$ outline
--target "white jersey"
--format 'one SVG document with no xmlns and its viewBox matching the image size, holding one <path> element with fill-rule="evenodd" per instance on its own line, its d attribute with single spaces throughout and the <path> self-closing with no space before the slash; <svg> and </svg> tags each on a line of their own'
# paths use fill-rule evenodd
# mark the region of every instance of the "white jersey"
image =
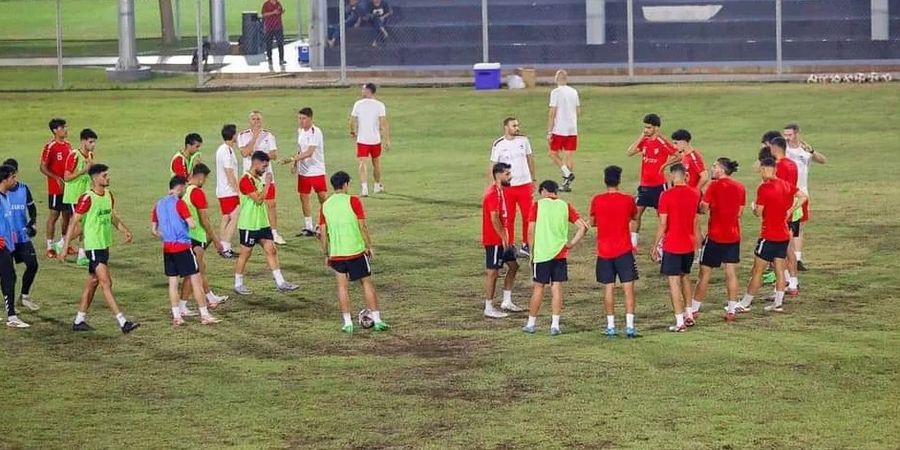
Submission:
<svg viewBox="0 0 900 450">
<path fill-rule="evenodd" d="M 797 165 L 798 173 L 798 181 L 797 183 L 798 189 L 808 194 L 808 177 L 812 158 L 812 154 L 799 146 L 793 148 L 789 143 L 786 150 L 786 156 Z"/>
<path fill-rule="evenodd" d="M 551 133 L 562 136 L 570 136 L 577 135 L 577 109 L 580 105 L 579 93 L 573 88 L 568 86 L 559 86 L 551 91 L 549 106 L 557 108 L 554 126 Z"/>
<path fill-rule="evenodd" d="M 313 125 L 309 130 L 298 129 L 298 138 L 297 142 L 298 148 L 298 153 L 305 152 L 311 145 L 316 147 L 311 157 L 297 162 L 296 165 L 297 174 L 306 177 L 322 176 L 326 174 L 324 151 L 324 137 L 322 132 L 317 126 Z"/>
<path fill-rule="evenodd" d="M 262 151 L 269 155 L 273 152 L 278 150 L 275 137 L 269 130 L 262 129 L 256 141 L 253 151 Z M 252 138 L 252 133 L 249 128 L 240 133 L 237 139 L 238 149 L 248 144 Z M 243 157 L 243 165 L 244 171 L 248 171 L 251 166 L 251 156 Z M 266 172 L 273 174 L 273 183 L 274 181 L 274 174 L 272 168 L 276 162 L 271 160 Z"/>
<path fill-rule="evenodd" d="M 357 118 L 357 143 L 369 145 L 381 144 L 380 123 L 380 119 L 386 116 L 386 108 L 384 104 L 378 100 L 371 98 L 365 98 L 356 101 L 351 112 L 351 117 Z"/>
<path fill-rule="evenodd" d="M 230 184 L 226 173 L 226 169 L 232 169 L 235 177 L 236 183 L 241 175 L 237 168 L 237 161 L 234 150 L 228 145 L 223 143 L 218 148 L 215 154 L 216 168 L 216 194 L 217 198 L 222 198 L 238 196 L 239 194 Z"/>
<path fill-rule="evenodd" d="M 518 186 L 532 183 L 533 179 L 533 174 L 531 174 L 527 156 L 532 154 L 532 149 L 528 138 L 524 136 L 517 136 L 512 139 L 508 139 L 502 137 L 494 141 L 491 152 L 490 161 L 494 163 L 501 162 L 511 165 L 511 178 L 510 182 L 511 186 Z"/>
</svg>

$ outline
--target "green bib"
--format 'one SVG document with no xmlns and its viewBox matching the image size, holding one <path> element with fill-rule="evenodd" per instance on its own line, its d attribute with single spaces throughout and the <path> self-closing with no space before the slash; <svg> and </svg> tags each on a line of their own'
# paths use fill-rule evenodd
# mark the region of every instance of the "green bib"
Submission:
<svg viewBox="0 0 900 450">
<path fill-rule="evenodd" d="M 569 233 L 568 206 L 567 202 L 557 199 L 544 198 L 537 202 L 537 219 L 535 225 L 533 254 L 535 263 L 550 261 L 561 251 L 567 242 Z"/>
<path fill-rule="evenodd" d="M 182 199 L 185 201 L 191 214 L 191 216 L 195 224 L 194 228 L 189 230 L 189 236 L 194 240 L 206 244 L 208 241 L 206 230 L 203 228 L 197 207 L 192 203 L 191 194 L 195 189 L 201 189 L 197 186 L 189 184 Z"/>
<path fill-rule="evenodd" d="M 350 195 L 343 193 L 334 193 L 323 203 L 322 208 L 326 223 L 326 229 L 329 241 L 329 257 L 351 256 L 363 253 L 366 249 L 366 245 L 359 227 L 358 219 L 350 204 Z"/>
<path fill-rule="evenodd" d="M 200 162 L 201 152 L 197 151 L 189 158 L 187 168 L 188 166 L 188 174 L 191 175 L 193 170 L 194 166 Z"/>
<path fill-rule="evenodd" d="M 65 182 L 63 198 L 63 202 L 69 204 L 76 204 L 81 195 L 90 190 L 91 184 L 91 180 L 87 173 L 80 175 L 71 181 Z M 76 164 L 74 172 L 78 172 L 83 170 L 85 165 L 86 160 L 78 149 L 74 153 L 76 160 Z"/>
<path fill-rule="evenodd" d="M 103 196 L 97 194 L 92 190 L 88 190 L 87 194 L 90 198 L 91 202 L 91 206 L 88 212 L 82 216 L 83 236 L 83 242 L 85 250 L 100 250 L 109 248 L 112 242 L 112 194 L 108 189 Z"/>
<path fill-rule="evenodd" d="M 267 213 L 267 207 L 265 202 L 258 204 L 249 196 L 242 194 L 240 196 L 240 209 L 238 221 L 238 228 L 242 230 L 249 230 L 254 231 L 270 227 L 270 224 Z M 253 180 L 257 194 L 264 195 L 263 189 L 264 185 L 263 181 L 249 172 L 244 172 Z"/>
<path fill-rule="evenodd" d="M 172 169 L 176 160 L 180 159 L 184 160 L 186 168 L 189 176 L 192 170 L 191 165 L 191 160 L 185 158 L 181 152 L 179 151 L 171 158 L 170 163 L 170 177 L 176 176 L 176 173 Z"/>
</svg>

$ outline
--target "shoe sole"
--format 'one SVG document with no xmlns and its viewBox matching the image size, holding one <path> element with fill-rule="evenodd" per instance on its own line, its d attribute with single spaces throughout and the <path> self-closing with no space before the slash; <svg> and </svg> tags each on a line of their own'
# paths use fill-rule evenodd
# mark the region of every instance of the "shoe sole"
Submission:
<svg viewBox="0 0 900 450">
<path fill-rule="evenodd" d="M 507 315 L 499 315 L 495 316 L 487 315 L 485 313 L 484 317 L 490 319 L 499 319 L 506 318 L 509 316 Z"/>
<path fill-rule="evenodd" d="M 16 328 L 21 329 L 28 328 L 31 326 L 27 324 L 18 324 L 7 322 L 6 325 L 7 327 L 12 328 Z"/>
</svg>

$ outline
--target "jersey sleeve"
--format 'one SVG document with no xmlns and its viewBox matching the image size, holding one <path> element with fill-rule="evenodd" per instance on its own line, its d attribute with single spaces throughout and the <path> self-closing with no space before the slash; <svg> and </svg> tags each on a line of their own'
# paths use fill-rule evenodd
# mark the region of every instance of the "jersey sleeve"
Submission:
<svg viewBox="0 0 900 450">
<path fill-rule="evenodd" d="M 365 211 L 362 203 L 360 199 L 353 195 L 350 199 L 350 205 L 358 220 L 366 219 Z"/>
<path fill-rule="evenodd" d="M 77 160 L 76 153 L 71 151 L 66 158 L 64 171 L 69 172 L 75 172 Z"/>
<path fill-rule="evenodd" d="M 240 178 L 239 187 L 241 194 L 248 195 L 256 191 L 256 187 L 252 180 L 246 175 Z"/>
<path fill-rule="evenodd" d="M 712 204 L 712 199 L 714 198 L 715 186 L 717 186 L 717 183 L 709 183 L 704 193 L 702 194 L 701 201 L 708 204 Z"/>
<path fill-rule="evenodd" d="M 276 138 L 271 132 L 268 132 L 268 145 L 267 152 L 276 151 L 278 150 Z"/>
<path fill-rule="evenodd" d="M 158 223 L 158 218 L 156 210 L 156 205 L 154 205 L 154 206 L 151 210 L 151 222 L 154 223 Z"/>
<path fill-rule="evenodd" d="M 500 204 L 499 197 L 495 195 L 488 195 L 485 199 L 484 206 L 485 210 L 490 213 L 500 210 Z"/>
<path fill-rule="evenodd" d="M 668 197 L 664 191 L 660 197 L 658 207 L 658 214 L 660 215 L 669 213 L 669 204 Z"/>
<path fill-rule="evenodd" d="M 549 107 L 557 107 L 558 105 L 558 91 L 554 89 L 550 94 Z"/>
<path fill-rule="evenodd" d="M 386 117 L 386 106 L 382 103 L 380 103 L 379 106 L 379 117 Z M 389 8 L 385 11 L 388 12 L 389 12 Z M 387 5 L 386 2 L 385 5 Z"/>
<path fill-rule="evenodd" d="M 50 150 L 49 145 L 45 145 L 45 146 L 42 151 L 41 156 L 41 164 L 44 165 L 48 165 L 50 161 Z"/>
<path fill-rule="evenodd" d="M 175 175 L 187 178 L 188 176 L 186 162 L 183 157 L 173 158 L 171 165 L 171 170 Z"/>
<path fill-rule="evenodd" d="M 532 148 L 530 142 L 530 140 L 526 138 L 524 138 L 525 142 L 525 151 L 526 155 L 530 155 L 533 153 Z"/>
<path fill-rule="evenodd" d="M 740 194 L 739 205 L 741 206 L 745 206 L 746 204 L 746 190 L 744 186 L 743 185 L 739 185 L 740 189 L 739 188 Z"/>
<path fill-rule="evenodd" d="M 187 219 L 191 217 L 190 211 L 186 203 L 180 198 L 176 203 L 176 210 L 179 215 L 182 219 Z"/>
<path fill-rule="evenodd" d="M 90 210 L 91 206 L 91 199 L 90 195 L 86 194 L 82 194 L 79 198 L 76 204 L 74 209 L 75 213 L 80 214 L 86 214 Z"/>
<path fill-rule="evenodd" d="M 200 189 L 195 189 L 191 191 L 190 199 L 192 204 L 198 209 L 208 209 L 208 204 L 206 195 L 204 191 Z"/>
<path fill-rule="evenodd" d="M 358 117 L 358 107 L 359 103 L 357 101 L 353 106 L 351 112 L 351 117 Z"/>
<path fill-rule="evenodd" d="M 574 223 L 580 219 L 580 215 L 571 203 L 569 203 L 568 206 L 568 219 L 570 223 Z"/>
<path fill-rule="evenodd" d="M 492 147 L 491 150 L 490 161 L 495 163 L 500 161 L 499 160 L 499 151 L 495 143 Z"/>
</svg>

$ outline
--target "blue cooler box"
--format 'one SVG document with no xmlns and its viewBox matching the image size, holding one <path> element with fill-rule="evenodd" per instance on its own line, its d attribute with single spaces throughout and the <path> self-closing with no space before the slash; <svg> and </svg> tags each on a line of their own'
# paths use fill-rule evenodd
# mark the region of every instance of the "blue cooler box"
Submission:
<svg viewBox="0 0 900 450">
<path fill-rule="evenodd" d="M 501 85 L 501 63 L 478 63 L 473 66 L 475 90 L 479 90 L 500 89 Z"/>
<path fill-rule="evenodd" d="M 298 45 L 298 61 L 301 63 L 309 63 L 310 59 L 309 46 L 304 44 Z"/>
</svg>

